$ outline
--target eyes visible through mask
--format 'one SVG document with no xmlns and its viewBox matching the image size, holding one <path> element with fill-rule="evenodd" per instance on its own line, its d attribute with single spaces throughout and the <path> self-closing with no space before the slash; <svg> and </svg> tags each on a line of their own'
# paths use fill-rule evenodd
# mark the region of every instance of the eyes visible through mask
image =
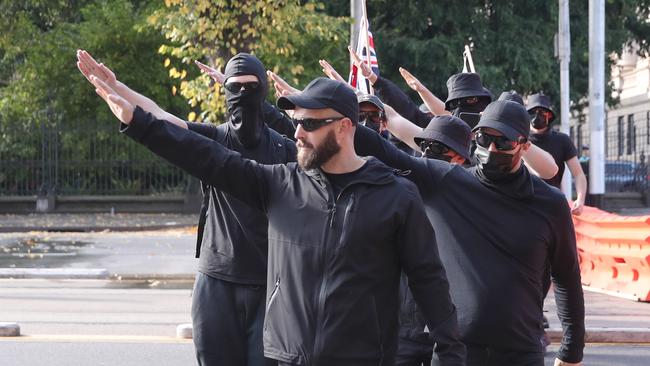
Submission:
<svg viewBox="0 0 650 366">
<path fill-rule="evenodd" d="M 242 89 L 247 90 L 254 90 L 258 88 L 259 86 L 259 82 L 253 81 L 255 82 L 229 82 L 224 84 L 224 88 L 233 93 L 239 93 Z"/>
</svg>

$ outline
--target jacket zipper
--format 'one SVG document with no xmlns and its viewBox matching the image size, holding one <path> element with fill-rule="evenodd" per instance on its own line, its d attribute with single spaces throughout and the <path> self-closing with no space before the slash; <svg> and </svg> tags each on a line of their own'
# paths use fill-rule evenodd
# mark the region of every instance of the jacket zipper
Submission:
<svg viewBox="0 0 650 366">
<path fill-rule="evenodd" d="M 278 280 L 277 278 L 274 288 L 270 297 L 266 308 L 266 312 L 268 313 L 268 311 L 277 294 L 277 293 L 279 289 L 280 279 L 278 276 Z"/>
</svg>

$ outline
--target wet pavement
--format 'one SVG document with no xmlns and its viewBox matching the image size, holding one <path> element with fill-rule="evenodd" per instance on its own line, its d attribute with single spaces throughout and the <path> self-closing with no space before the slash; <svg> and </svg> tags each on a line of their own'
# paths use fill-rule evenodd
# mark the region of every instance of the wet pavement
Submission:
<svg viewBox="0 0 650 366">
<path fill-rule="evenodd" d="M 174 276 L 186 278 L 193 276 L 196 271 L 195 246 L 195 231 L 188 228 L 162 231 L 82 233 L 50 233 L 46 232 L 18 233 L 0 233 L 0 269 L 17 269 L 21 268 L 34 269 L 60 268 L 65 269 L 106 269 L 112 277 L 124 276 L 129 277 L 154 278 L 162 276 Z"/>
</svg>

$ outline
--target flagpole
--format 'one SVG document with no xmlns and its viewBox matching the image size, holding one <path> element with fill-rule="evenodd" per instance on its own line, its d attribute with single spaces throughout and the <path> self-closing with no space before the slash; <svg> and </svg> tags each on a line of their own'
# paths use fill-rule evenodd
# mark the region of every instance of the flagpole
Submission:
<svg viewBox="0 0 650 366">
<path fill-rule="evenodd" d="M 362 17 L 362 22 L 366 22 L 365 23 L 364 31 L 366 40 L 366 62 L 372 73 L 371 53 L 368 30 L 369 24 L 367 17 L 366 4 L 366 0 L 362 0 L 362 9 L 363 13 Z M 374 94 L 374 89 L 371 82 L 369 78 L 366 78 L 368 81 L 369 90 L 370 94 Z"/>
</svg>

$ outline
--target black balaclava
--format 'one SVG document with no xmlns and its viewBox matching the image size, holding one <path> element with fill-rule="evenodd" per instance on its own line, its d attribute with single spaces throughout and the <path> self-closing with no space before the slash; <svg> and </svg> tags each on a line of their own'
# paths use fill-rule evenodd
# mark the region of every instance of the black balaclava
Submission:
<svg viewBox="0 0 650 366">
<path fill-rule="evenodd" d="M 251 90 L 245 90 L 235 93 L 231 92 L 226 89 L 225 93 L 227 105 L 228 119 L 228 123 L 231 129 L 235 132 L 235 136 L 244 147 L 251 148 L 256 146 L 259 142 L 264 127 L 263 114 L 263 104 L 268 91 L 268 84 L 265 69 L 261 61 L 251 54 L 243 53 L 239 53 L 229 60 L 225 69 L 225 84 L 230 77 L 245 75 L 253 75 L 257 77 L 259 84 L 258 88 Z"/>
</svg>

